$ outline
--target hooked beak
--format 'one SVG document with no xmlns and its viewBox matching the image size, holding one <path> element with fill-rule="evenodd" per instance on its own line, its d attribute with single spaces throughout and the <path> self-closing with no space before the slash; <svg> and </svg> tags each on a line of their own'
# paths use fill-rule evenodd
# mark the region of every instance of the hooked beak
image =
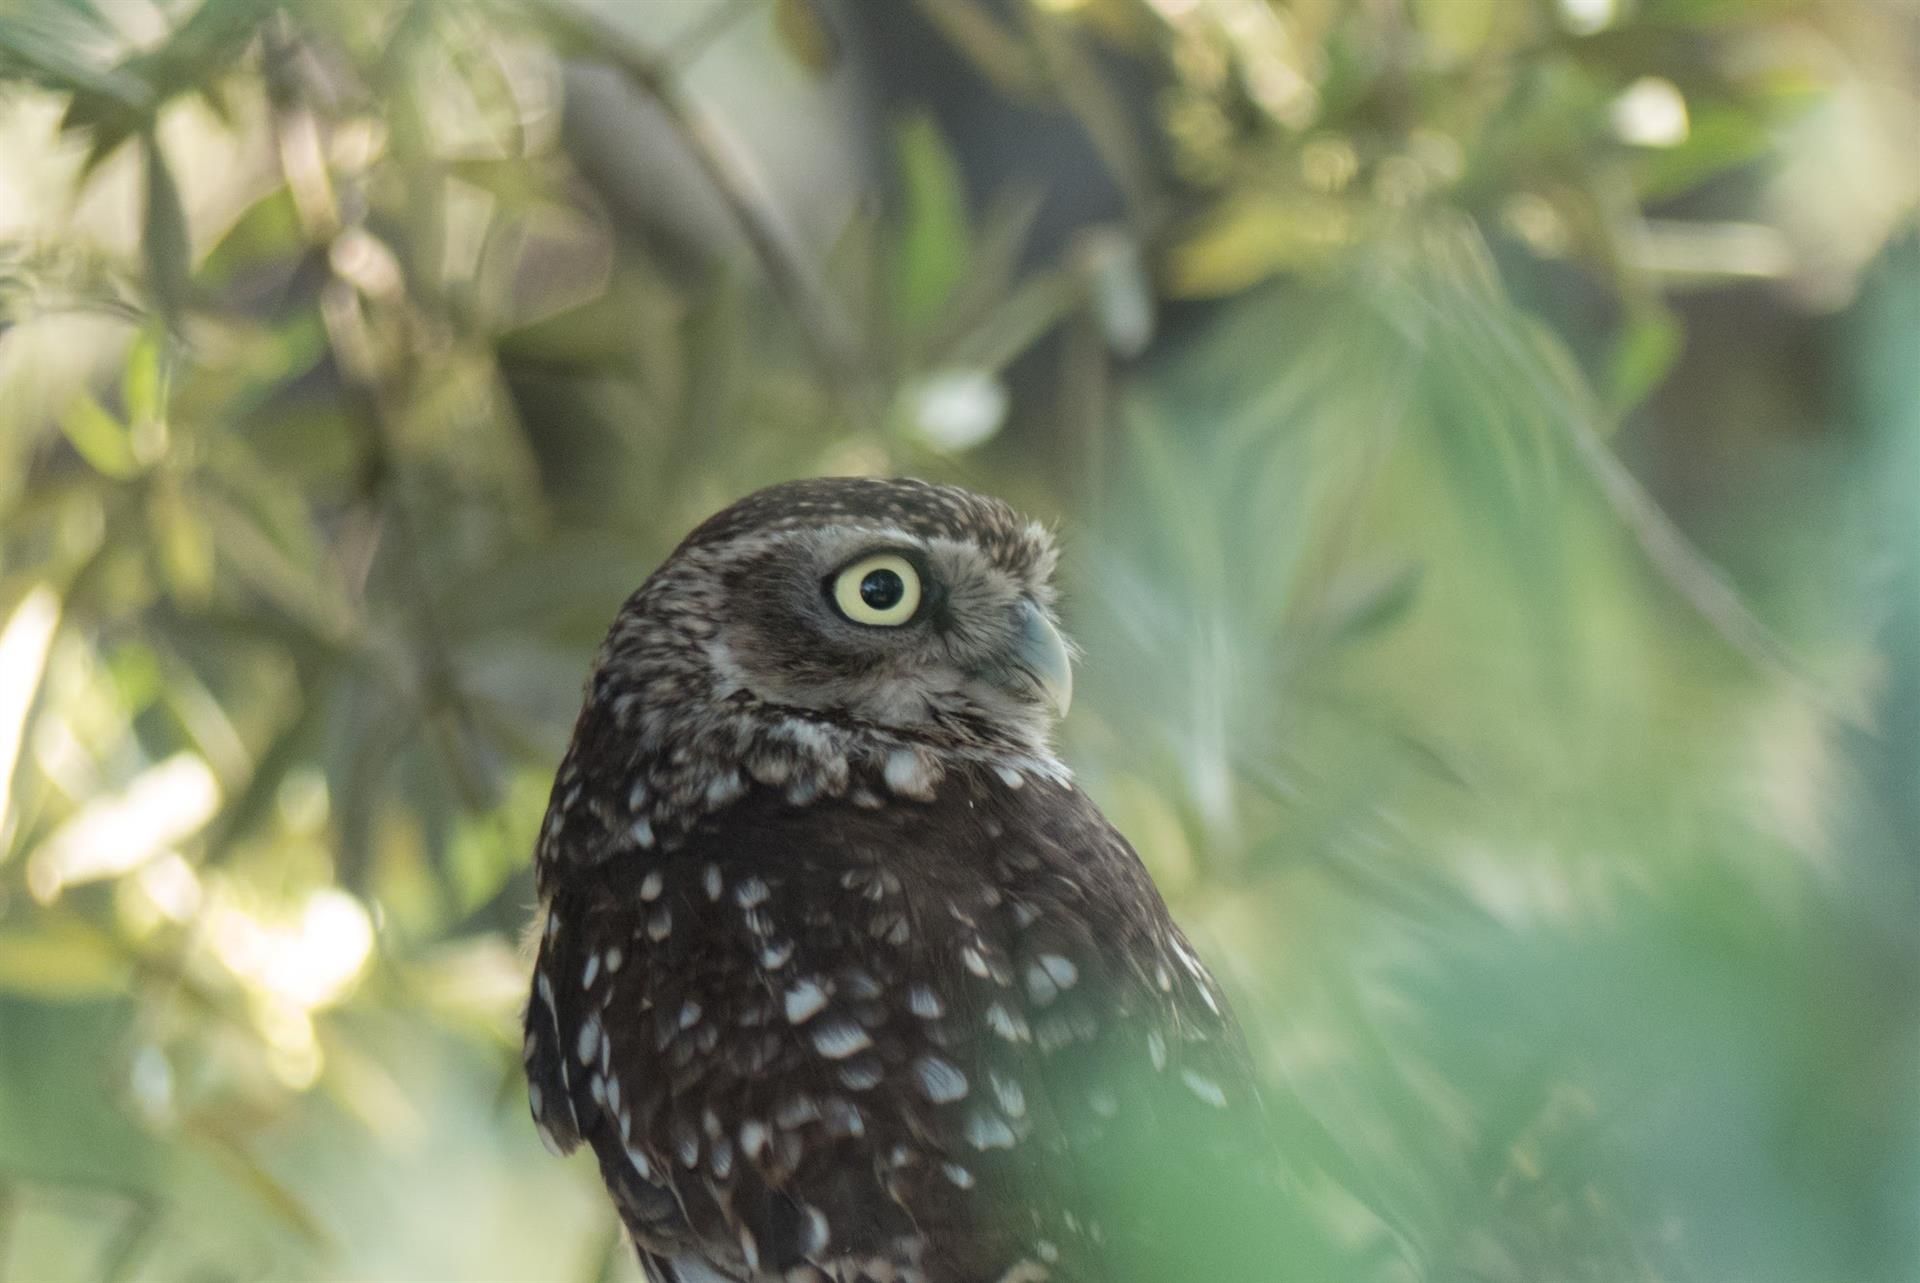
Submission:
<svg viewBox="0 0 1920 1283">
<path fill-rule="evenodd" d="M 1071 703 L 1073 683 L 1070 651 L 1064 638 L 1045 612 L 1033 600 L 1023 597 L 1016 608 L 1019 631 L 1010 666 L 1019 680 L 1043 698 L 1056 718 L 1065 716 Z"/>
</svg>

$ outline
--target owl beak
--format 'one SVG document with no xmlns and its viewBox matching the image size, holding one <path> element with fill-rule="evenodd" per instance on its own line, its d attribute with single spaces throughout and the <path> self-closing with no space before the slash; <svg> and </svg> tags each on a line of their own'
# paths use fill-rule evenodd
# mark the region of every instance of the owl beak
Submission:
<svg viewBox="0 0 1920 1283">
<path fill-rule="evenodd" d="M 1043 698 L 1056 717 L 1065 717 L 1071 702 L 1073 681 L 1070 650 L 1063 636 L 1042 608 L 1032 600 L 1023 597 L 1016 608 L 1019 631 L 1011 665 L 1020 680 Z"/>
</svg>

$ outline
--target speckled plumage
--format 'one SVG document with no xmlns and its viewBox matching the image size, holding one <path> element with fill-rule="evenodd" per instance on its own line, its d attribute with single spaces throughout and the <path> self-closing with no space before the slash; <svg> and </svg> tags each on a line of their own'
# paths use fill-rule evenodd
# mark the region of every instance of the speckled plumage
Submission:
<svg viewBox="0 0 1920 1283">
<path fill-rule="evenodd" d="M 1053 717 L 1021 652 L 1020 620 L 1051 616 L 1052 539 L 996 500 L 914 481 L 833 480 L 792 483 L 752 495 L 699 527 L 623 608 L 602 649 L 535 855 L 544 915 L 524 1049 L 534 1122 L 557 1151 L 587 1143 L 654 1280 L 836 1280 L 842 1283 L 1015 1283 L 1184 1279 L 1196 1245 L 1239 1235 L 1256 1244 L 1250 1255 L 1215 1252 L 1208 1279 L 1280 1277 L 1250 1229 L 1268 1196 L 1266 1128 L 1241 1040 L 1215 985 L 1170 918 L 1134 852 L 1073 784 L 1047 744 Z M 822 575 L 877 547 L 910 553 L 935 593 L 914 628 L 883 634 L 838 620 L 821 599 Z"/>
</svg>

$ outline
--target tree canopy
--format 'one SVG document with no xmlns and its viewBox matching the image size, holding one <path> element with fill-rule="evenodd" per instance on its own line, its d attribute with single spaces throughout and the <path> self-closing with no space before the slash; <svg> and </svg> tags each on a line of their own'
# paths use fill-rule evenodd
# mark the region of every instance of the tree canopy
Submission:
<svg viewBox="0 0 1920 1283">
<path fill-rule="evenodd" d="M 527 1121 L 517 1046 L 533 839 L 593 650 L 619 602 L 697 520 L 758 484 L 815 473 L 910 473 L 987 489 L 1057 524 L 1067 551 L 1065 616 L 1085 651 L 1064 750 L 1083 784 L 1133 840 L 1249 1024 L 1310 1234 L 1274 1277 L 1484 1283 L 1894 1283 L 1920 1268 L 1920 17 L 1895 0 L 417 0 L 0 0 L 0 1280 L 635 1279 L 591 1170 L 547 1159 Z"/>
</svg>

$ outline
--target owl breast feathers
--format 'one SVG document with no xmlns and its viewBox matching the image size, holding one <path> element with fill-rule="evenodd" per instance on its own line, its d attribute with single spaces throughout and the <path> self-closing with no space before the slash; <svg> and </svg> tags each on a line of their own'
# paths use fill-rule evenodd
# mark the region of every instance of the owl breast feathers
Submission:
<svg viewBox="0 0 1920 1283">
<path fill-rule="evenodd" d="M 836 1280 L 842 1283 L 993 1283 L 1280 1279 L 1265 1227 L 1278 1210 L 1267 1129 L 1242 1040 L 1215 984 L 1170 918 L 1136 854 L 1071 781 L 1048 742 L 1071 688 L 1067 649 L 1052 618 L 1052 539 L 996 500 L 921 482 L 843 479 L 797 482 L 756 493 L 701 525 L 623 607 L 601 651 L 539 840 L 536 869 L 544 917 L 523 1046 L 533 1118 L 553 1149 L 588 1145 L 652 1280 Z"/>
</svg>

